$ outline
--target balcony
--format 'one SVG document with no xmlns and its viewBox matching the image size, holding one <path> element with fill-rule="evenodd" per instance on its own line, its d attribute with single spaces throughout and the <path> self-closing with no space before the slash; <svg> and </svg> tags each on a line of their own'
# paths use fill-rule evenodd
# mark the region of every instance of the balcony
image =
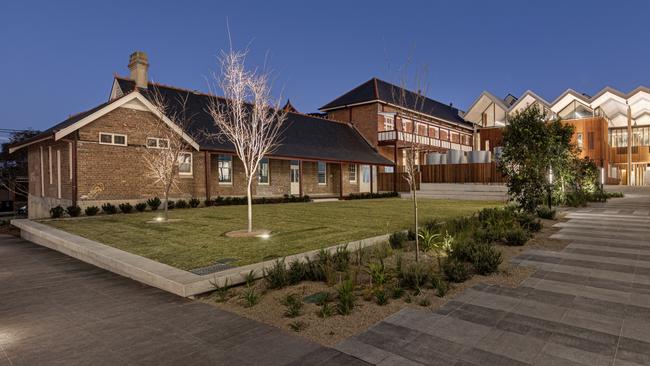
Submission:
<svg viewBox="0 0 650 366">
<path fill-rule="evenodd" d="M 473 147 L 448 141 L 445 141 L 427 136 L 424 136 L 402 131 L 391 130 L 389 131 L 382 131 L 378 132 L 378 141 L 379 145 L 388 145 L 396 143 L 394 142 L 416 143 L 423 146 L 437 147 L 447 149 L 467 151 L 471 151 Z"/>
</svg>

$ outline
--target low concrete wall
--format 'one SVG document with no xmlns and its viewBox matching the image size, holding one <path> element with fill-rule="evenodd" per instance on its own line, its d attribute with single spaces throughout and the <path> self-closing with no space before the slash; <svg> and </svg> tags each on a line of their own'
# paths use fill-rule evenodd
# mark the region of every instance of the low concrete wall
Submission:
<svg viewBox="0 0 650 366">
<path fill-rule="evenodd" d="M 21 230 L 21 237 L 27 240 L 54 250 L 112 272 L 181 296 L 186 297 L 208 292 L 214 289 L 214 284 L 222 286 L 227 282 L 229 286 L 245 283 L 246 275 L 252 271 L 257 279 L 263 277 L 264 269 L 269 269 L 274 265 L 276 260 L 272 260 L 230 269 L 207 275 L 198 275 L 99 243 L 28 219 L 15 219 L 11 223 Z M 353 251 L 387 241 L 389 236 L 388 234 L 325 248 L 330 252 L 334 254 L 339 247 L 346 246 Z M 319 249 L 285 257 L 286 265 L 296 260 L 303 261 L 307 258 L 314 259 L 318 256 Z"/>
</svg>

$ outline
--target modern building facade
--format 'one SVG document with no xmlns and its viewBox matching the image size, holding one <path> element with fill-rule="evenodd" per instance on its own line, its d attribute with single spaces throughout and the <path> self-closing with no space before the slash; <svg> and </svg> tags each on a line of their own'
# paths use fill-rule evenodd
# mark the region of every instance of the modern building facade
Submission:
<svg viewBox="0 0 650 366">
<path fill-rule="evenodd" d="M 476 149 L 494 151 L 501 145 L 502 128 L 507 125 L 509 116 L 525 108 L 535 105 L 550 118 L 560 118 L 563 122 L 571 124 L 575 127 L 574 141 L 581 150 L 581 156 L 590 158 L 602 169 L 603 179 L 606 183 L 617 184 L 642 185 L 650 184 L 650 88 L 640 87 L 626 94 L 607 86 L 595 95 L 591 96 L 569 89 L 550 102 L 531 91 L 527 91 L 519 98 L 509 95 L 502 99 L 486 91 L 477 98 L 464 115 L 464 119 L 479 126 L 479 132 Z"/>
</svg>

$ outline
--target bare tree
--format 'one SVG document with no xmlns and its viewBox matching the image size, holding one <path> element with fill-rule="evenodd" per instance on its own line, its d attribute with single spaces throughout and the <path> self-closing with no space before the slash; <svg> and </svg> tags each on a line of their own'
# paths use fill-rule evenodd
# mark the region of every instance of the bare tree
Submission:
<svg viewBox="0 0 650 366">
<path fill-rule="evenodd" d="M 286 118 L 286 111 L 281 108 L 280 104 L 281 98 L 274 99 L 271 94 L 270 76 L 268 72 L 251 71 L 246 69 L 245 62 L 247 51 L 222 51 L 219 58 L 221 71 L 220 75 L 213 74 L 216 85 L 223 93 L 224 98 L 214 98 L 208 109 L 218 131 L 214 138 L 225 139 L 233 145 L 237 155 L 243 165 L 246 186 L 248 209 L 248 221 L 247 232 L 252 232 L 253 225 L 252 218 L 252 183 L 256 176 L 260 162 L 265 156 L 273 152 L 279 145 L 279 138 L 282 126 Z"/>
<path fill-rule="evenodd" d="M 142 134 L 146 141 L 146 146 L 143 150 L 142 158 L 144 162 L 147 177 L 151 179 L 154 185 L 161 188 L 161 192 L 164 200 L 164 210 L 163 221 L 168 221 L 169 196 L 172 190 L 179 190 L 178 183 L 180 176 L 190 163 L 191 170 L 192 159 L 187 157 L 194 149 L 188 141 L 192 139 L 188 132 L 188 128 L 191 121 L 187 114 L 186 104 L 189 93 L 173 101 L 168 101 L 154 86 L 150 99 L 156 110 L 155 113 L 160 123 L 143 124 L 139 126 Z M 165 119 L 173 125 L 162 123 Z"/>
<path fill-rule="evenodd" d="M 411 76 L 408 71 L 408 62 L 400 71 L 399 87 L 392 90 L 393 98 L 398 104 L 404 108 L 399 110 L 398 115 L 401 121 L 410 120 L 411 131 L 404 130 L 404 139 L 406 147 L 404 155 L 404 173 L 403 177 L 406 181 L 409 187 L 413 208 L 416 252 L 415 260 L 419 262 L 419 221 L 418 210 L 417 189 L 420 177 L 420 154 L 424 151 L 424 147 L 418 133 L 418 125 L 416 121 L 419 117 L 417 111 L 421 111 L 424 106 L 426 87 L 426 67 L 423 67 Z M 412 76 L 412 82 L 408 81 Z"/>
</svg>

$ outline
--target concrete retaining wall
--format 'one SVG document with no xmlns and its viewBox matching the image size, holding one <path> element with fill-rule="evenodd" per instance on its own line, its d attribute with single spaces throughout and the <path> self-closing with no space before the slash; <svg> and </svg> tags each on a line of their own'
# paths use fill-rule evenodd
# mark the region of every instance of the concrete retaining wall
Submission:
<svg viewBox="0 0 650 366">
<path fill-rule="evenodd" d="M 99 243 L 28 219 L 15 219 L 11 223 L 21 230 L 21 237 L 27 240 L 112 272 L 181 296 L 186 297 L 208 292 L 214 289 L 214 283 L 222 287 L 226 282 L 230 286 L 245 283 L 246 275 L 252 271 L 257 279 L 263 277 L 264 270 L 271 268 L 276 260 L 271 260 L 254 264 L 238 267 L 207 275 L 198 275 Z M 352 251 L 386 242 L 390 236 L 387 234 L 326 248 L 330 252 L 335 254 L 337 247 L 346 246 Z M 285 257 L 286 265 L 296 260 L 303 261 L 307 258 L 314 259 L 318 256 L 319 249 Z"/>
</svg>

